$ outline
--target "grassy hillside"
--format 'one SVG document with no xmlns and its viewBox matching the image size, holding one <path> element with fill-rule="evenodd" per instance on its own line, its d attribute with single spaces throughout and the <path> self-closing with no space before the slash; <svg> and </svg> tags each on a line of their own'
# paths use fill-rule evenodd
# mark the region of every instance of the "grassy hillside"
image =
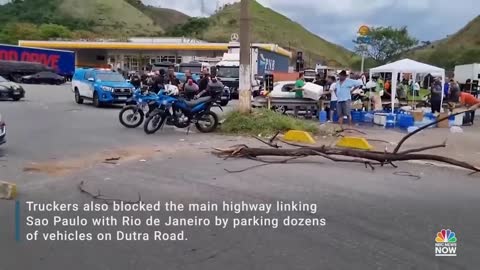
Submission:
<svg viewBox="0 0 480 270">
<path fill-rule="evenodd" d="M 127 2 L 123 0 L 63 0 L 59 8 L 61 13 L 79 19 L 84 19 L 97 22 L 97 26 L 93 30 L 100 32 L 106 32 L 114 29 L 116 33 L 129 34 L 135 35 L 142 34 L 151 34 L 160 33 L 164 30 L 160 25 L 156 25 L 152 19 L 141 11 Z"/>
<path fill-rule="evenodd" d="M 173 25 L 186 22 L 189 17 L 183 13 L 169 9 L 157 8 L 143 5 L 140 0 L 84 0 L 80 1 L 72 0 L 25 0 L 13 2 L 0 6 L 0 42 L 16 43 L 18 39 L 73 38 L 113 37 L 114 38 L 130 36 L 158 36 L 163 34 L 165 30 Z M 52 35 L 46 35 L 51 34 L 52 24 L 57 31 Z M 41 27 L 48 28 L 49 31 L 42 31 Z"/>
<path fill-rule="evenodd" d="M 476 62 L 480 62 L 480 16 L 478 16 L 463 28 L 461 30 L 445 39 L 433 43 L 420 49 L 416 49 L 406 55 L 414 59 L 435 65 L 452 69 L 455 65 L 472 63 Z"/>
<path fill-rule="evenodd" d="M 185 23 L 189 18 L 189 16 L 185 14 L 175 10 L 166 8 L 160 8 L 151 6 L 147 6 L 143 4 L 140 0 L 126 0 L 126 1 L 146 15 L 152 20 L 153 20 L 156 25 L 161 26 L 164 30 L 176 25 Z"/>
<path fill-rule="evenodd" d="M 335 44 L 329 42 L 315 35 L 304 28 L 299 24 L 280 14 L 268 8 L 264 7 L 255 1 L 252 1 L 251 8 L 251 12 L 253 21 L 252 25 L 253 41 L 257 42 L 276 43 L 287 49 L 289 48 L 294 51 L 304 51 L 304 56 L 307 66 L 309 62 L 313 65 L 319 61 L 325 62 L 326 64 L 334 66 L 348 66 L 351 64 L 353 53 Z M 239 14 L 240 10 L 239 3 L 227 6 L 217 13 L 212 16 L 208 19 L 208 27 L 197 37 L 214 42 L 225 42 L 229 40 L 232 33 L 239 33 Z"/>
</svg>

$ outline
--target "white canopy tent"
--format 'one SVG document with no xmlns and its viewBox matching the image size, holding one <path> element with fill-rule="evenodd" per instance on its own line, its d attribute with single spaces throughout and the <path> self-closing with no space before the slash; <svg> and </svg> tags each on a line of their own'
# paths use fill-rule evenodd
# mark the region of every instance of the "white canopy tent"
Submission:
<svg viewBox="0 0 480 270">
<path fill-rule="evenodd" d="M 442 78 L 442 104 L 443 102 L 443 86 L 445 83 L 445 70 L 437 67 L 419 62 L 409 59 L 404 59 L 371 69 L 369 70 L 370 82 L 372 79 L 372 75 L 379 73 L 392 73 L 391 92 L 392 111 L 393 113 L 396 94 L 397 84 L 397 78 L 399 74 L 401 75 L 404 73 L 410 73 L 413 75 L 414 81 L 418 74 L 428 74 L 437 75 Z"/>
</svg>

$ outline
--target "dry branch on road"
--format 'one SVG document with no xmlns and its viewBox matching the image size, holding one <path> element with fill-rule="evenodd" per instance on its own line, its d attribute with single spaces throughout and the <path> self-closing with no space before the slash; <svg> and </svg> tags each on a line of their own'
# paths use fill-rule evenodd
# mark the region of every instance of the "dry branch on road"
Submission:
<svg viewBox="0 0 480 270">
<path fill-rule="evenodd" d="M 369 151 L 350 149 L 338 148 L 327 146 L 307 146 L 279 141 L 287 144 L 290 148 L 281 148 L 275 141 L 278 134 L 267 141 L 257 138 L 257 139 L 272 148 L 252 148 L 246 145 L 236 145 L 226 149 L 214 149 L 214 154 L 225 159 L 230 158 L 246 158 L 256 160 L 268 164 L 286 163 L 294 159 L 298 159 L 306 157 L 321 157 L 335 162 L 360 163 L 374 170 L 375 166 L 379 166 L 390 165 L 396 167 L 393 162 L 414 160 L 435 161 L 451 165 L 469 170 L 474 173 L 480 172 L 479 168 L 465 161 L 462 161 L 447 157 L 432 154 L 420 153 L 427 150 L 446 147 L 446 141 L 441 144 L 433 145 L 402 151 L 399 150 L 405 141 L 424 129 L 449 118 L 445 117 L 420 128 L 414 132 L 408 134 L 403 137 L 393 152 Z M 291 157 L 280 161 L 268 161 L 261 158 L 264 157 Z M 464 113 L 465 111 L 453 114 L 454 115 Z"/>
</svg>

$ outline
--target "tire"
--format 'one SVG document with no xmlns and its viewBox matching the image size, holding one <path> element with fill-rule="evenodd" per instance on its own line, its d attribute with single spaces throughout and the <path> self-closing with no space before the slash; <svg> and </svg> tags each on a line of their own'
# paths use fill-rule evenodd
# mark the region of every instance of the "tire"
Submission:
<svg viewBox="0 0 480 270">
<path fill-rule="evenodd" d="M 143 123 L 144 119 L 144 112 L 141 110 L 135 105 L 129 105 L 131 106 L 126 106 L 120 111 L 119 116 L 119 120 L 122 125 L 128 128 L 136 128 L 140 126 Z M 124 116 L 126 115 L 127 120 L 130 119 L 134 118 L 132 122 L 129 123 L 125 122 Z M 136 115 L 135 111 L 137 111 Z"/>
<path fill-rule="evenodd" d="M 21 96 L 14 96 L 12 97 L 13 101 L 19 101 L 21 98 Z"/>
<path fill-rule="evenodd" d="M 219 123 L 218 116 L 213 112 L 211 111 L 207 111 L 198 116 L 197 122 L 195 124 L 196 127 L 200 132 L 205 133 L 209 133 L 215 131 Z M 214 121 L 209 126 L 205 127 L 200 124 L 198 119 L 201 119 L 206 116 L 210 116 L 211 118 L 209 119 Z"/>
<path fill-rule="evenodd" d="M 272 106 L 271 109 L 276 112 L 283 114 L 286 114 L 287 110 L 288 109 L 284 106 L 279 107 L 275 106 Z"/>
<path fill-rule="evenodd" d="M 154 114 L 147 118 L 144 125 L 144 130 L 146 134 L 153 134 L 159 130 L 164 124 L 167 118 L 165 115 L 158 114 Z M 150 124 L 152 124 L 155 126 L 151 127 L 150 128 Z M 159 121 L 157 122 L 152 122 L 154 121 Z"/>
<path fill-rule="evenodd" d="M 230 100 L 221 100 L 220 105 L 223 107 L 228 105 L 229 101 Z"/>
<path fill-rule="evenodd" d="M 94 92 L 93 99 L 93 105 L 98 108 L 101 107 L 101 104 L 99 100 L 98 93 L 96 92 Z"/>
<path fill-rule="evenodd" d="M 79 89 L 75 88 L 75 102 L 78 104 L 83 104 L 84 100 L 80 95 L 78 90 Z"/>
</svg>

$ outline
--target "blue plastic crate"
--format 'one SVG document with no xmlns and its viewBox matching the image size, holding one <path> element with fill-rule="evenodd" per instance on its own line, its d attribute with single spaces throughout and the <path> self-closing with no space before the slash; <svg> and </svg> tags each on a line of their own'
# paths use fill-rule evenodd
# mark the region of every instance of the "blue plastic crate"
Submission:
<svg viewBox="0 0 480 270">
<path fill-rule="evenodd" d="M 405 128 L 405 129 L 411 126 L 413 126 L 415 121 L 414 120 L 413 116 L 408 114 L 398 114 L 397 117 L 397 126 L 401 128 Z"/>
<path fill-rule="evenodd" d="M 360 123 L 364 121 L 364 112 L 362 111 L 353 110 L 355 111 L 351 111 L 352 122 L 356 123 Z"/>
</svg>

